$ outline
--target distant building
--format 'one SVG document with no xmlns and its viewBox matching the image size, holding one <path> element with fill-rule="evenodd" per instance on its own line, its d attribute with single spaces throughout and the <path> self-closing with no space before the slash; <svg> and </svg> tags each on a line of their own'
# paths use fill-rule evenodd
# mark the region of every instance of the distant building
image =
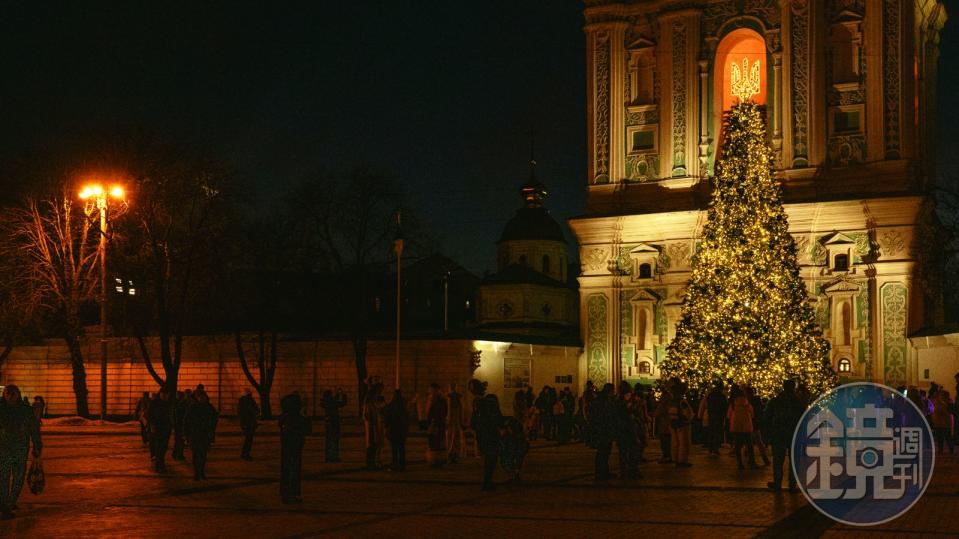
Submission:
<svg viewBox="0 0 959 539">
<path fill-rule="evenodd" d="M 523 203 L 506 225 L 497 244 L 497 272 L 484 278 L 478 290 L 477 322 L 481 331 L 493 333 L 535 335 L 575 342 L 578 324 L 578 301 L 574 282 L 568 274 L 568 245 L 560 225 L 550 214 L 544 204 L 548 189 L 535 178 L 535 162 L 532 162 L 530 179 L 520 187 Z"/>
</svg>

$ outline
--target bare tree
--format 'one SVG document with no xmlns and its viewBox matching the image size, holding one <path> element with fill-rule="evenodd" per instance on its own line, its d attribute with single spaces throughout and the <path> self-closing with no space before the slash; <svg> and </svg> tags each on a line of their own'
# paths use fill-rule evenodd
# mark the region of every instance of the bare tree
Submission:
<svg viewBox="0 0 959 539">
<path fill-rule="evenodd" d="M 394 214 L 403 207 L 404 200 L 400 189 L 383 175 L 362 167 L 340 175 L 323 173 L 317 175 L 301 187 L 297 195 L 309 244 L 315 256 L 314 266 L 336 282 L 344 297 L 336 304 L 336 312 L 340 323 L 345 324 L 352 343 L 360 405 L 365 397 L 366 381 L 369 376 L 366 360 L 374 300 L 372 296 L 373 280 L 389 271 L 388 264 L 396 261 L 391 248 L 396 229 Z M 407 210 L 402 213 L 407 249 L 404 255 L 414 256 L 425 236 L 412 212 Z"/>
<path fill-rule="evenodd" d="M 12 210 L 10 230 L 12 242 L 18 247 L 21 260 L 28 262 L 23 269 L 26 287 L 18 299 L 29 311 L 35 307 L 43 310 L 52 317 L 54 325 L 67 345 L 71 364 L 77 413 L 82 416 L 89 417 L 86 375 L 80 341 L 83 334 L 80 311 L 82 305 L 95 299 L 98 288 L 97 275 L 97 245 L 99 232 L 92 221 L 87 218 L 80 203 L 64 190 L 61 194 L 38 200 L 29 200 L 26 207 Z"/>
<path fill-rule="evenodd" d="M 125 274 L 134 277 L 137 287 L 139 309 L 131 315 L 135 337 L 146 368 L 157 384 L 176 391 L 181 363 L 183 338 L 192 331 L 204 331 L 209 311 L 203 308 L 211 301 L 213 268 L 220 263 L 223 232 L 228 225 L 229 173 L 218 163 L 176 145 L 152 144 L 148 143 L 125 155 L 125 167 L 132 179 L 130 212 L 123 229 L 121 267 Z M 159 342 L 159 357 L 152 356 L 146 338 L 152 332 Z"/>
<path fill-rule="evenodd" d="M 233 312 L 235 346 L 244 375 L 259 395 L 263 417 L 272 418 L 270 395 L 276 371 L 281 329 L 289 330 L 296 326 L 290 315 L 297 301 L 295 297 L 297 291 L 286 286 L 295 268 L 300 244 L 295 220 L 289 211 L 277 211 L 270 215 L 252 219 L 246 223 L 238 240 L 236 254 L 230 257 L 239 264 L 228 277 L 230 288 L 226 305 Z M 253 333 L 253 338 L 244 343 L 244 331 Z"/>
</svg>

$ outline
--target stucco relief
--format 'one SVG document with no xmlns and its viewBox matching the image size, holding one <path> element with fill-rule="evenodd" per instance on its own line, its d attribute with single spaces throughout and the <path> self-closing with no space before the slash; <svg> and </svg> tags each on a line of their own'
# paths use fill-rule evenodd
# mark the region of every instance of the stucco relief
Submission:
<svg viewBox="0 0 959 539">
<path fill-rule="evenodd" d="M 607 337 L 607 311 L 608 301 L 604 294 L 593 294 L 587 298 L 587 378 L 600 386 L 608 380 L 608 369 L 607 360 L 608 356 Z"/>
<path fill-rule="evenodd" d="M 879 240 L 881 252 L 881 256 L 886 257 L 897 257 L 903 254 L 906 248 L 906 240 L 903 234 L 896 230 L 892 230 L 880 234 Z"/>
<path fill-rule="evenodd" d="M 907 310 L 907 291 L 906 286 L 900 283 L 887 283 L 881 287 L 882 316 L 883 320 L 882 333 L 884 368 L 884 378 L 887 384 L 894 386 L 906 382 L 906 361 L 907 349 L 906 344 Z"/>
</svg>

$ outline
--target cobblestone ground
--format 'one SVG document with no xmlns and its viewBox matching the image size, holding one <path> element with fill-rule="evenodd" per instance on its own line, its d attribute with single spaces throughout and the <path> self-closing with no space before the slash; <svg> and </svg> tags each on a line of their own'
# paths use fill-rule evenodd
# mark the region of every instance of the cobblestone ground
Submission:
<svg viewBox="0 0 959 539">
<path fill-rule="evenodd" d="M 615 481 L 599 485 L 592 482 L 592 453 L 580 444 L 558 446 L 544 441 L 533 444 L 520 485 L 502 485 L 492 493 L 479 491 L 480 464 L 475 458 L 437 471 L 426 468 L 424 461 L 425 440 L 413 437 L 408 444 L 409 470 L 404 473 L 362 471 L 362 438 L 354 434 L 344 440 L 343 464 L 322 463 L 322 437 L 309 439 L 305 457 L 304 504 L 292 506 L 281 505 L 278 493 L 278 439 L 275 435 L 258 437 L 252 463 L 238 460 L 240 437 L 228 433 L 220 435 L 210 456 L 207 481 L 193 482 L 189 463 L 173 463 L 169 476 L 159 476 L 150 471 L 148 455 L 136 436 L 112 434 L 71 434 L 46 437 L 45 464 L 48 486 L 42 495 L 23 494 L 17 519 L 0 523 L 0 537 L 286 537 L 627 537 L 838 537 L 959 536 L 959 456 L 939 458 L 933 481 L 924 498 L 907 515 L 877 528 L 859 529 L 834 524 L 808 505 L 801 494 L 771 494 L 764 489 L 770 470 L 737 472 L 733 456 L 710 457 L 702 450 L 694 450 L 691 470 L 653 463 L 643 465 L 643 480 L 630 483 Z"/>
</svg>

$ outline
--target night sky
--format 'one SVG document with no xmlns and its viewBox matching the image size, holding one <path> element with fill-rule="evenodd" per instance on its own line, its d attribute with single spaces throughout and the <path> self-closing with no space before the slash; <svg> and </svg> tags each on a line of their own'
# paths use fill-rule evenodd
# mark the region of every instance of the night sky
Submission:
<svg viewBox="0 0 959 539">
<path fill-rule="evenodd" d="M 321 167 L 344 168 L 365 163 L 403 182 L 448 254 L 476 273 L 495 268 L 495 240 L 520 201 L 517 190 L 528 174 L 529 132 L 535 129 L 539 178 L 551 188 L 550 209 L 559 220 L 584 212 L 586 158 L 584 41 L 580 1 L 568 0 L 350 2 L 273 3 L 268 4 L 129 1 L 21 2 L 2 11 L 0 50 L 4 75 L 0 79 L 1 157 L 6 160 L 55 152 L 59 143 L 89 133 L 123 133 L 135 128 L 168 132 L 213 149 L 268 198 Z M 959 163 L 950 126 L 959 125 L 959 31 L 959 0 L 947 0 L 946 5 L 953 17 L 943 34 L 940 79 L 941 148 L 952 154 L 951 169 Z"/>
</svg>

